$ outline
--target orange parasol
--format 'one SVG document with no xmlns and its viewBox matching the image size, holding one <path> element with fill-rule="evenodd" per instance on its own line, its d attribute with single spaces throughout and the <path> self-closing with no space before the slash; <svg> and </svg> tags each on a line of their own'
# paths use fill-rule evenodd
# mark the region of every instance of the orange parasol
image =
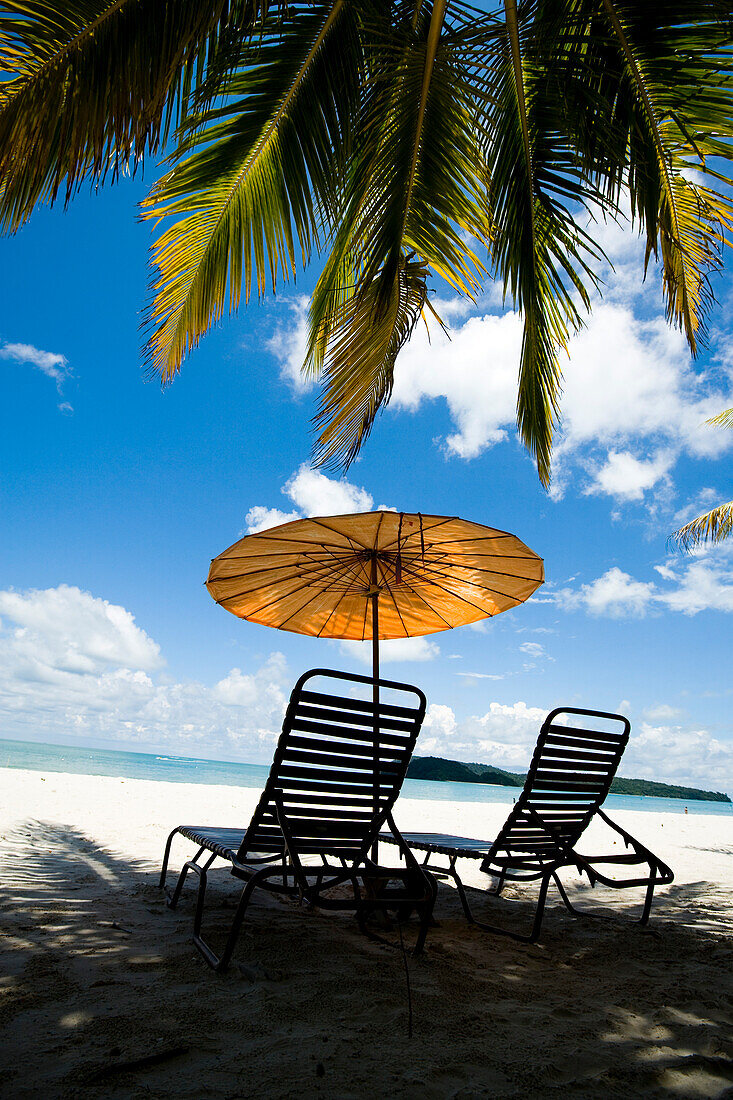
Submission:
<svg viewBox="0 0 733 1100">
<path fill-rule="evenodd" d="M 544 580 L 543 561 L 514 535 L 480 524 L 450 517 L 383 511 L 297 520 L 244 537 L 213 560 L 206 586 L 216 602 L 237 616 L 263 625 L 319 637 L 367 640 L 377 640 L 420 636 L 479 621 L 523 603 Z"/>
</svg>

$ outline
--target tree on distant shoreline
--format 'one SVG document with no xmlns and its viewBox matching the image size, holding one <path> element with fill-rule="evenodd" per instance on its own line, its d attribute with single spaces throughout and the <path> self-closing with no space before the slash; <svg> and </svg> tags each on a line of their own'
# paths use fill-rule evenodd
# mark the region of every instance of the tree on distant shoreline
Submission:
<svg viewBox="0 0 733 1100">
<path fill-rule="evenodd" d="M 733 501 L 722 504 L 686 523 L 673 534 L 672 538 L 682 548 L 688 551 L 708 543 L 717 544 L 728 538 L 733 530 Z M 706 423 L 733 429 L 733 407 L 710 419 Z"/>
<path fill-rule="evenodd" d="M 618 217 L 628 201 L 633 224 L 646 240 L 646 259 L 659 258 L 668 320 L 683 330 L 694 355 L 703 339 L 723 244 L 733 224 L 733 205 L 728 197 L 733 129 L 732 17 L 728 0 L 498 0 L 488 12 L 457 0 L 112 0 L 9 0 L 0 6 L 0 227 L 11 232 L 22 226 L 38 203 L 70 199 L 86 181 L 95 186 L 175 146 L 143 207 L 143 216 L 165 224 L 153 250 L 152 301 L 147 309 L 148 368 L 168 383 L 208 328 L 241 301 L 289 279 L 317 253 L 325 263 L 311 302 L 306 370 L 322 379 L 316 458 L 345 467 L 354 459 L 391 394 L 395 360 L 421 316 L 431 315 L 431 280 L 445 279 L 460 295 L 476 296 L 488 277 L 496 277 L 524 320 L 517 403 L 518 429 L 547 485 L 562 382 L 561 354 L 589 308 L 604 253 L 579 216 Z"/>
</svg>

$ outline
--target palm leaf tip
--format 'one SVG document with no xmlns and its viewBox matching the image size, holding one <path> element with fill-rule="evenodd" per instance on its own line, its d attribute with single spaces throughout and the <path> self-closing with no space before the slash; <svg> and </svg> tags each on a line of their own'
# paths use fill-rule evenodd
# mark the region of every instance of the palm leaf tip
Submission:
<svg viewBox="0 0 733 1100">
<path fill-rule="evenodd" d="M 733 531 L 733 501 L 721 505 L 685 524 L 673 534 L 672 539 L 680 548 L 688 552 L 698 547 L 706 545 L 716 545 L 727 539 Z"/>
</svg>

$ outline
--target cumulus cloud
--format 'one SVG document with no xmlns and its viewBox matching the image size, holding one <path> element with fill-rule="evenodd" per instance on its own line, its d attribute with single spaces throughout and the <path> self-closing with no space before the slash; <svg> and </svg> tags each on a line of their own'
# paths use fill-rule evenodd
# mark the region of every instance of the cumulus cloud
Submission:
<svg viewBox="0 0 733 1100">
<path fill-rule="evenodd" d="M 287 668 L 282 654 L 274 653 L 255 670 L 233 669 L 213 686 L 192 682 L 176 682 L 159 674 L 164 663 L 159 648 L 126 609 L 71 586 L 26 592 L 0 591 L 0 720 L 3 736 L 53 740 L 71 737 L 167 748 L 190 754 L 215 754 L 267 762 L 279 731 L 286 702 Z"/>
<path fill-rule="evenodd" d="M 651 721 L 660 721 L 677 717 L 682 713 L 679 708 L 673 707 L 667 704 L 659 704 L 657 706 L 646 708 L 644 712 L 644 716 Z"/>
<path fill-rule="evenodd" d="M 422 662 L 436 659 L 441 653 L 438 645 L 424 637 L 409 638 L 380 641 L 380 664 L 404 662 Z M 339 641 L 339 647 L 342 653 L 370 667 L 372 666 L 372 641 L 363 642 L 350 640 Z"/>
<path fill-rule="evenodd" d="M 255 505 L 247 513 L 245 519 L 247 526 L 246 530 L 248 534 L 252 534 L 264 530 L 301 518 L 300 511 L 285 512 L 278 509 Z"/>
<path fill-rule="evenodd" d="M 338 515 L 374 510 L 374 499 L 368 491 L 343 479 L 331 479 L 305 462 L 288 480 L 280 491 L 295 504 L 297 510 L 289 512 L 260 505 L 253 506 L 246 514 L 247 533 L 252 533 L 306 516 Z M 391 510 L 380 504 L 377 510 Z"/>
<path fill-rule="evenodd" d="M 490 764 L 512 771 L 524 771 L 528 767 L 540 727 L 548 710 L 519 701 L 513 704 L 493 703 L 485 714 L 458 719 L 451 707 L 440 704 L 429 705 L 417 749 L 419 755 L 435 755 Z M 621 774 L 625 776 L 717 789 L 725 786 L 725 779 L 733 774 L 733 746 L 722 741 L 705 729 L 668 724 L 654 725 L 647 721 L 632 727 L 632 735 L 622 761 Z M 675 716 L 672 708 L 658 707 L 657 712 L 662 720 Z"/>
<path fill-rule="evenodd" d="M 568 611 L 584 608 L 593 615 L 605 615 L 616 618 L 644 616 L 655 596 L 655 587 L 652 583 L 635 581 L 631 576 L 617 567 L 613 567 L 604 574 L 589 584 L 584 584 L 577 590 L 566 588 L 559 590 L 553 599 Z"/>
<path fill-rule="evenodd" d="M 727 555 L 718 551 L 684 564 L 676 562 L 655 566 L 655 570 L 666 585 L 637 580 L 615 566 L 595 580 L 576 589 L 563 587 L 549 597 L 557 604 L 568 611 L 583 609 L 593 615 L 619 618 L 644 616 L 650 611 L 667 609 L 692 616 L 707 610 L 733 612 L 733 570 Z"/>
<path fill-rule="evenodd" d="M 610 449 L 604 464 L 595 470 L 594 481 L 586 488 L 586 494 L 602 493 L 620 500 L 641 500 L 645 492 L 666 477 L 676 458 L 669 450 L 647 460 L 639 459 L 629 452 L 620 452 Z"/>
<path fill-rule="evenodd" d="M 511 770 L 520 770 L 527 767 L 541 724 L 548 711 L 519 702 L 510 705 L 493 703 L 485 714 L 458 720 L 449 706 L 433 704 L 428 708 L 417 750 L 419 755 L 436 755 L 488 763 Z"/>
<path fill-rule="evenodd" d="M 55 382 L 58 394 L 62 397 L 64 384 L 71 375 L 71 371 L 66 357 L 61 354 L 49 352 L 36 348 L 32 345 L 21 343 L 5 343 L 0 348 L 0 358 L 5 359 L 32 366 Z M 58 406 L 59 410 L 65 413 L 74 412 L 68 401 L 61 401 Z"/>
<path fill-rule="evenodd" d="M 663 781 L 680 785 L 691 785 L 709 789 L 730 791 L 733 772 L 733 746 L 718 739 L 707 730 L 679 725 L 653 725 L 645 721 L 639 727 L 634 729 L 623 759 L 620 771 L 623 776 Z"/>
<path fill-rule="evenodd" d="M 127 610 L 72 586 L 61 585 L 56 588 L 23 592 L 8 590 L 0 592 L 0 616 L 13 625 L 12 633 L 4 637 L 4 645 L 9 646 L 16 658 L 22 656 L 31 675 L 42 675 L 52 669 L 73 672 L 98 672 L 113 665 L 132 670 L 152 670 L 162 665 L 159 647 L 135 622 L 134 618 Z"/>
<path fill-rule="evenodd" d="M 571 471 L 578 469 L 585 492 L 604 494 L 619 500 L 635 501 L 666 479 L 681 454 L 716 458 L 733 444 L 728 433 L 714 433 L 703 421 L 732 402 L 730 382 L 694 372 L 682 335 L 669 327 L 657 306 L 657 315 L 648 317 L 649 291 L 627 302 L 620 292 L 624 281 L 613 283 L 605 300 L 597 301 L 584 329 L 570 341 L 569 358 L 563 360 L 563 389 L 560 429 L 555 447 L 554 496 L 561 497 Z M 440 442 L 446 453 L 470 460 L 514 434 L 517 376 L 523 326 L 518 314 L 487 312 L 448 324 L 450 338 L 439 329 L 428 337 L 419 329 L 398 358 L 391 408 L 414 411 L 425 401 L 445 399 L 456 429 Z"/>
<path fill-rule="evenodd" d="M 282 377 L 292 386 L 296 393 L 306 392 L 315 385 L 315 380 L 304 375 L 301 369 L 305 359 L 308 334 L 308 298 L 304 296 L 294 296 L 281 299 L 287 313 L 285 322 L 276 324 L 273 334 L 266 343 L 266 347 L 279 363 Z"/>
<path fill-rule="evenodd" d="M 730 375 L 732 365 L 721 350 L 720 359 L 704 372 L 694 370 L 683 335 L 666 324 L 658 279 L 644 280 L 644 244 L 628 223 L 598 220 L 591 228 L 592 235 L 606 251 L 612 264 L 601 271 L 605 282 L 602 299 L 597 295 L 585 328 L 570 340 L 568 357 L 563 359 L 562 420 L 555 447 L 553 495 L 561 497 L 572 473 L 578 475 L 582 492 L 606 495 L 620 502 L 639 501 L 668 482 L 680 455 L 717 458 L 733 445 L 730 433 L 713 432 L 704 421 L 733 402 Z M 490 284 L 475 306 L 463 299 L 435 301 L 447 328 L 418 326 L 397 361 L 390 409 L 394 412 L 414 412 L 427 402 L 445 401 L 455 428 L 437 442 L 446 455 L 470 460 L 515 435 L 517 378 L 522 338 L 522 320 L 516 312 L 504 308 L 499 284 Z M 286 320 L 278 324 L 267 346 L 279 362 L 283 375 L 300 391 L 312 384 L 299 373 L 305 351 L 307 298 L 285 299 Z"/>
<path fill-rule="evenodd" d="M 431 332 L 429 338 L 423 327 L 417 329 L 409 343 L 400 354 L 396 367 L 391 408 L 415 411 L 424 400 L 445 399 L 457 430 L 442 441 L 446 452 L 465 459 L 475 458 L 489 447 L 506 439 L 515 426 L 517 373 L 522 337 L 522 323 L 516 313 L 495 314 L 486 313 L 457 324 L 447 324 L 450 337 L 440 329 Z"/>
</svg>

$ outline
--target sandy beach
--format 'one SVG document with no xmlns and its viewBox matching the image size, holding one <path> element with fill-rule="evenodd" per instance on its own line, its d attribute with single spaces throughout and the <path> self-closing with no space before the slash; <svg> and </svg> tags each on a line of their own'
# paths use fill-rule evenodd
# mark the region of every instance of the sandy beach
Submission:
<svg viewBox="0 0 733 1100">
<path fill-rule="evenodd" d="M 408 1000 L 401 951 L 361 936 L 351 916 L 303 910 L 291 902 L 262 895 L 252 907 L 230 972 L 211 973 L 190 942 L 193 886 L 176 913 L 166 909 L 157 886 L 157 872 L 167 831 L 180 822 L 245 826 L 258 794 L 256 790 L 0 769 L 0 865 L 2 948 L 0 1015 L 0 1094 L 9 1097 L 381 1097 L 733 1096 L 733 817 L 624 812 L 617 820 L 672 866 L 677 881 L 658 895 L 648 931 L 635 924 L 642 892 L 592 890 L 565 873 L 572 898 L 613 920 L 574 920 L 552 897 L 539 946 L 526 946 L 467 927 L 454 889 L 442 883 L 425 956 L 409 960 L 413 1035 L 408 1039 Z M 490 838 L 506 816 L 506 806 L 408 800 L 398 802 L 398 826 Z M 488 919 L 528 925 L 534 891 L 508 888 L 501 900 L 487 894 L 485 875 L 466 867 L 474 910 Z M 224 928 L 238 891 L 225 867 L 212 880 L 209 929 Z M 606 839 L 600 829 L 588 835 L 584 850 L 598 850 Z M 172 854 L 175 869 L 188 849 L 182 840 Z M 417 927 L 403 928 L 409 946 Z"/>
</svg>

